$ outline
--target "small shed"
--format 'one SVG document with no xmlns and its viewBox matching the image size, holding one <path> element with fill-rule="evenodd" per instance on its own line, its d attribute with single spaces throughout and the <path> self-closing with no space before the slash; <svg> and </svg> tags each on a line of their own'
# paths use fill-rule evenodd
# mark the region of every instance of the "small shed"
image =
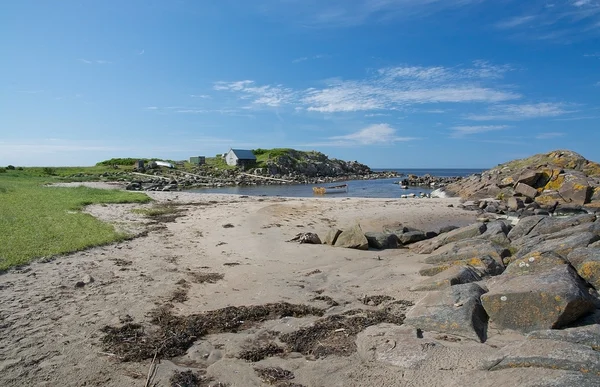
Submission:
<svg viewBox="0 0 600 387">
<path fill-rule="evenodd" d="M 204 165 L 206 162 L 205 156 L 193 156 L 189 158 L 189 162 L 192 164 L 197 165 Z"/>
<path fill-rule="evenodd" d="M 240 166 L 245 167 L 250 165 L 256 163 L 257 159 L 253 152 L 250 150 L 230 149 L 228 153 L 226 154 L 225 159 L 227 164 L 231 166 Z"/>
</svg>

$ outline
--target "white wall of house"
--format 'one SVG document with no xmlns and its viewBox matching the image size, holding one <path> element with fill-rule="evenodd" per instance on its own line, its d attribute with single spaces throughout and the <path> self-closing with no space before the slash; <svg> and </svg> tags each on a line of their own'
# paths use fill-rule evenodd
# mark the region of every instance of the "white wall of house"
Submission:
<svg viewBox="0 0 600 387">
<path fill-rule="evenodd" d="M 233 151 L 231 149 L 226 155 L 225 160 L 226 158 L 226 163 L 231 166 L 236 166 L 237 164 L 237 157 Z"/>
</svg>

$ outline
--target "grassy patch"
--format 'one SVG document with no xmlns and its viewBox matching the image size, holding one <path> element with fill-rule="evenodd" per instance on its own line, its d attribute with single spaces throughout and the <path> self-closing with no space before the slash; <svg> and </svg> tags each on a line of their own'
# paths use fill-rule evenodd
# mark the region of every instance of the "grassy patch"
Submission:
<svg viewBox="0 0 600 387">
<path fill-rule="evenodd" d="M 81 209 L 86 205 L 108 203 L 128 203 L 132 202 L 143 203 L 151 200 L 145 194 L 111 190 L 94 189 L 86 187 L 44 187 L 43 184 L 57 178 L 48 177 L 42 178 L 32 176 L 30 171 L 10 171 L 0 177 L 0 270 L 27 263 L 36 258 L 71 252 L 124 239 L 127 235 L 116 232 L 113 226 L 102 222 L 90 215 L 82 213 Z"/>
</svg>

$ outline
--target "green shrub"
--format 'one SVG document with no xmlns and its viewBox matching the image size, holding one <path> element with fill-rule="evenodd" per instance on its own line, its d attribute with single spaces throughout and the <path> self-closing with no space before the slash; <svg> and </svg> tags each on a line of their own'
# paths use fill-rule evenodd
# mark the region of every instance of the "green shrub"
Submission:
<svg viewBox="0 0 600 387">
<path fill-rule="evenodd" d="M 7 172 L 6 168 L 0 168 L 0 173 L 6 173 Z"/>
<path fill-rule="evenodd" d="M 54 168 L 48 167 L 44 167 L 42 170 L 42 171 L 45 175 L 49 175 L 51 176 L 56 174 L 56 169 Z"/>
<path fill-rule="evenodd" d="M 13 165 L 9 165 L 5 168 L 8 170 L 15 170 L 15 167 Z"/>
</svg>

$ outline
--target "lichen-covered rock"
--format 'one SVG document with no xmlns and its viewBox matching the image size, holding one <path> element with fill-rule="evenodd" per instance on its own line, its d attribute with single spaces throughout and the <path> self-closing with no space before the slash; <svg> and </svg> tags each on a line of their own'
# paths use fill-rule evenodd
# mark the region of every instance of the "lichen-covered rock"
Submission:
<svg viewBox="0 0 600 387">
<path fill-rule="evenodd" d="M 563 238 L 556 236 L 552 239 L 546 240 L 534 240 L 522 246 L 519 251 L 515 254 L 514 259 L 520 259 L 529 254 L 537 252 L 537 253 L 554 252 L 566 258 L 570 252 L 576 248 L 581 247 L 586 247 L 590 244 L 600 239 L 600 236 L 594 233 L 588 231 L 569 235 L 574 231 L 567 229 L 563 231 L 567 236 Z"/>
<path fill-rule="evenodd" d="M 461 240 L 473 238 L 482 234 L 486 231 L 487 227 L 484 223 L 477 223 L 450 231 L 428 240 L 410 246 L 418 253 L 425 254 L 430 254 L 438 248 L 447 244 Z"/>
<path fill-rule="evenodd" d="M 559 328 L 568 324 L 594 309 L 594 305 L 583 282 L 569 265 L 560 265 L 542 272 L 529 275 L 504 275 L 494 278 L 488 285 L 490 291 L 482 296 L 482 303 L 493 324 L 500 329 L 511 329 L 527 333 L 536 330 Z"/>
<path fill-rule="evenodd" d="M 479 273 L 473 267 L 460 265 L 452 267 L 440 273 L 426 279 L 410 288 L 411 291 L 422 291 L 437 290 L 449 287 L 453 285 L 463 284 L 480 281 L 482 279 Z"/>
<path fill-rule="evenodd" d="M 563 239 L 570 236 L 582 234 L 588 232 L 600 236 L 600 222 L 594 222 L 592 223 L 586 223 L 572 226 L 564 225 L 564 228 L 551 234 L 546 234 L 534 235 L 533 230 L 528 236 L 511 241 L 512 246 L 518 249 L 525 249 L 526 252 L 536 248 L 539 245 L 544 242 L 557 239 Z"/>
<path fill-rule="evenodd" d="M 543 253 L 532 253 L 520 259 L 512 261 L 506 268 L 504 272 L 505 275 L 528 275 L 545 271 L 560 265 L 568 264 L 567 260 L 553 252 L 545 252 Z"/>
<path fill-rule="evenodd" d="M 510 254 L 509 250 L 503 246 L 487 240 L 481 239 L 470 239 L 472 240 L 458 241 L 444 246 L 443 251 L 438 254 L 427 257 L 424 261 L 429 264 L 437 264 L 447 262 L 467 260 L 480 258 L 484 256 L 488 256 L 493 258 L 500 264 L 502 264 L 504 258 Z"/>
<path fill-rule="evenodd" d="M 528 338 L 533 339 L 542 339 L 562 341 L 589 346 L 592 350 L 600 351 L 600 324 L 592 324 L 592 325 L 556 330 L 552 329 L 548 330 L 534 331 L 528 334 Z"/>
<path fill-rule="evenodd" d="M 339 236 L 342 232 L 343 231 L 337 228 L 331 228 L 326 235 L 323 241 L 324 244 L 333 245 L 335 244 Z"/>
<path fill-rule="evenodd" d="M 362 250 L 367 250 L 369 245 L 368 241 L 363 232 L 359 224 L 357 224 L 351 228 L 343 231 L 338 237 L 334 245 L 336 247 L 341 247 L 357 249 Z"/>
<path fill-rule="evenodd" d="M 499 220 L 497 221 L 489 222 L 486 226 L 486 231 L 477 238 L 479 238 L 488 240 L 501 245 L 507 245 L 511 243 L 507 235 L 510 231 L 512 227 L 507 221 Z"/>
<path fill-rule="evenodd" d="M 562 185 L 559 189 L 558 192 L 561 197 L 567 203 L 578 205 L 583 205 L 589 202 L 593 193 L 593 188 L 589 184 L 587 177 L 582 174 L 569 174 Z"/>
<path fill-rule="evenodd" d="M 382 249 L 397 248 L 398 246 L 398 237 L 394 234 L 389 234 L 381 232 L 366 232 L 365 236 L 368 241 L 369 247 L 382 250 Z"/>
<path fill-rule="evenodd" d="M 442 263 L 425 267 L 419 270 L 419 274 L 422 276 L 433 276 L 451 268 L 457 266 L 463 266 L 467 265 L 475 268 L 482 276 L 494 276 L 502 274 L 504 270 L 504 265 L 493 258 L 489 256 L 482 256 L 477 258 L 473 258 L 466 260 L 461 260 Z"/>
<path fill-rule="evenodd" d="M 582 247 L 573 250 L 567 257 L 567 259 L 576 270 L 578 274 L 597 290 L 600 290 L 600 248 L 586 247 Z"/>
<path fill-rule="evenodd" d="M 518 220 L 520 221 L 512 228 L 508 234 L 509 240 L 515 240 L 523 237 L 529 234 L 533 228 L 547 216 L 537 215 L 532 216 L 528 217 Z"/>
<path fill-rule="evenodd" d="M 494 371 L 510 368 L 530 367 L 577 371 L 587 374 L 596 375 L 600 375 L 600 352 L 595 351 L 586 346 L 563 341 L 532 339 L 505 346 L 498 355 L 488 359 L 491 366 L 489 370 Z"/>
<path fill-rule="evenodd" d="M 538 192 L 536 189 L 526 184 L 522 183 L 518 183 L 515 187 L 515 192 L 529 198 L 534 198 L 537 196 Z"/>
<path fill-rule="evenodd" d="M 593 223 L 596 219 L 596 215 L 592 214 L 583 214 L 564 218 L 550 217 L 546 217 L 540 221 L 537 225 L 534 226 L 528 234 L 528 236 L 534 236 L 559 232 L 568 228 L 588 223 Z"/>
<path fill-rule="evenodd" d="M 405 323 L 425 331 L 433 331 L 451 334 L 484 342 L 487 334 L 487 316 L 481 304 L 480 297 L 486 291 L 474 282 L 467 284 L 455 285 L 441 291 L 430 292 L 413 307 L 406 315 Z"/>
</svg>

